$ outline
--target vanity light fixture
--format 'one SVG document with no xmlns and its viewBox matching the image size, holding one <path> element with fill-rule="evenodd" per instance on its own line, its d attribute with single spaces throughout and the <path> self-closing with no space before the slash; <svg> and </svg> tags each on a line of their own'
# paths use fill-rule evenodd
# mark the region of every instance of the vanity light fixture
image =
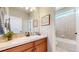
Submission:
<svg viewBox="0 0 79 59">
<path fill-rule="evenodd" d="M 35 10 L 37 8 L 33 7 L 25 7 L 25 9 L 30 11 L 31 12 Z"/>
</svg>

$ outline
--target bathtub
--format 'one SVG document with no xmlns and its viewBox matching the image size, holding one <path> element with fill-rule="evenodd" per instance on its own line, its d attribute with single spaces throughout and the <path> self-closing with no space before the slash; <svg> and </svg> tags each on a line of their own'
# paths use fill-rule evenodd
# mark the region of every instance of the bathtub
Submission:
<svg viewBox="0 0 79 59">
<path fill-rule="evenodd" d="M 57 50 L 60 52 L 64 51 L 65 52 L 75 52 L 76 50 L 76 40 L 74 40 L 63 38 L 57 37 L 56 40 L 57 40 L 56 43 Z"/>
</svg>

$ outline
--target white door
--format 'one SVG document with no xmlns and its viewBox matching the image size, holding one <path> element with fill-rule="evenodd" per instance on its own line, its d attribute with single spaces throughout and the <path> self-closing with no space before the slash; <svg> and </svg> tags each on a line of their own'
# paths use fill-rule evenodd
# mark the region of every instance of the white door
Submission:
<svg viewBox="0 0 79 59">
<path fill-rule="evenodd" d="M 76 8 L 76 32 L 77 30 L 76 41 L 77 45 L 75 46 L 77 46 L 76 51 L 78 51 L 79 53 L 79 8 Z"/>
</svg>

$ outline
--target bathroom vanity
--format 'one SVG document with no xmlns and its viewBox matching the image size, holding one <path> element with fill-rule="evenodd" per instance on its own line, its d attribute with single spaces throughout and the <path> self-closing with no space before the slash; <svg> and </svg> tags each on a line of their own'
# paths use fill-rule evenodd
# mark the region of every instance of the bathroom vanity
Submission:
<svg viewBox="0 0 79 59">
<path fill-rule="evenodd" d="M 24 37 L 16 39 L 16 41 L 14 38 L 13 42 L 11 41 L 3 43 L 0 43 L 0 51 L 3 52 L 47 52 L 47 38 L 48 37 L 44 36 L 40 35 L 42 36 L 36 36 Z M 1 46 L 2 45 L 4 46 Z M 2 48 L 1 49 L 1 47 L 2 47 Z"/>
</svg>

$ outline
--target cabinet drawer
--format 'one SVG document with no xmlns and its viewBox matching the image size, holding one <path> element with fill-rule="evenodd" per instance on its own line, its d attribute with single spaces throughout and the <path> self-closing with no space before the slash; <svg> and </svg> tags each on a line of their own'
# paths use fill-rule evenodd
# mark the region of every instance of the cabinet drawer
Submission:
<svg viewBox="0 0 79 59">
<path fill-rule="evenodd" d="M 45 38 L 35 41 L 35 46 L 47 41 L 47 38 Z"/>
<path fill-rule="evenodd" d="M 23 52 L 23 51 L 28 49 L 32 47 L 33 47 L 33 43 L 31 42 L 32 43 L 28 43 L 18 46 L 5 50 L 2 52 Z"/>
</svg>

